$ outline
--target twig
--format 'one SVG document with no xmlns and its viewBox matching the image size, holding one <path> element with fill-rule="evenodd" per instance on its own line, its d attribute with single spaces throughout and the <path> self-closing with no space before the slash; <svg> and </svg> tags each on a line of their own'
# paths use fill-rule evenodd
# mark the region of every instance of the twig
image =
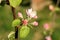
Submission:
<svg viewBox="0 0 60 40">
<path fill-rule="evenodd" d="M 18 27 L 15 27 L 15 40 L 18 40 Z M 14 21 L 16 18 L 15 8 L 11 7 L 12 9 Z"/>
<path fill-rule="evenodd" d="M 11 9 L 13 14 L 13 18 L 15 21 L 16 17 L 15 8 L 13 7 L 11 7 Z M 18 27 L 15 27 L 15 40 L 18 40 Z M 9 2 L 9 0 L 6 0 L 6 4 L 9 5 L 10 5 Z"/>
</svg>

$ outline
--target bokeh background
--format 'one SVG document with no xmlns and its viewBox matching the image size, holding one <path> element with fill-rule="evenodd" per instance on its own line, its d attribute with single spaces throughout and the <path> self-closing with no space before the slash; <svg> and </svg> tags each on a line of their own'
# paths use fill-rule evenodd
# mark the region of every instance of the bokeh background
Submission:
<svg viewBox="0 0 60 40">
<path fill-rule="evenodd" d="M 0 40 L 8 40 L 8 38 L 7 37 L 9 33 L 13 30 L 15 29 L 13 28 L 12 28 L 11 24 L 13 20 L 13 15 L 12 14 L 11 7 L 5 4 L 5 6 L 0 6 Z M 26 38 L 22 39 L 21 38 L 18 40 L 35 40 L 35 38 L 41 38 L 38 40 L 44 40 L 44 36 L 42 32 L 43 32 L 43 27 L 42 26 L 44 22 L 51 22 L 52 18 L 52 17 L 49 16 L 50 11 L 48 7 L 49 6 L 45 6 L 42 10 L 37 11 L 38 17 L 38 18 L 39 19 L 35 20 L 39 22 L 39 26 L 38 27 L 34 27 L 34 31 L 32 28 L 30 33 Z M 57 12 L 56 15 L 55 24 L 56 22 L 54 29 L 54 31 L 52 35 L 52 40 L 60 40 L 60 12 Z M 26 16 L 25 13 L 26 9 L 31 7 L 30 6 L 29 4 L 31 4 L 28 2 L 31 2 L 27 0 L 23 2 L 22 2 L 21 6 L 17 8 L 16 13 L 16 15 L 19 9 L 25 17 Z M 33 37 L 36 35 L 37 35 L 37 37 Z M 26 4 L 25 5 L 25 3 L 26 3 Z M 34 20 L 34 19 L 33 18 L 33 20 Z"/>
</svg>

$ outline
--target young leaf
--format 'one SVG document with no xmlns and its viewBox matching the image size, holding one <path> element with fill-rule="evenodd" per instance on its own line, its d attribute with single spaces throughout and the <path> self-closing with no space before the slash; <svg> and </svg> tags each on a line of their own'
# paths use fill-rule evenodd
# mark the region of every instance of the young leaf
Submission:
<svg viewBox="0 0 60 40">
<path fill-rule="evenodd" d="M 14 40 L 15 39 L 14 35 L 15 37 L 15 31 L 14 33 L 13 31 L 9 33 L 8 38 L 10 40 Z"/>
<path fill-rule="evenodd" d="M 9 0 L 11 6 L 15 8 L 15 7 L 19 6 L 20 3 L 21 5 L 22 0 Z"/>
<path fill-rule="evenodd" d="M 21 23 L 20 19 L 15 19 L 12 23 L 13 28 L 14 27 L 20 25 L 20 21 Z"/>
<path fill-rule="evenodd" d="M 27 37 L 28 33 L 29 35 L 30 29 L 30 28 L 26 26 L 22 26 L 22 28 L 21 28 L 19 33 L 20 37 L 20 38 L 24 38 Z"/>
</svg>

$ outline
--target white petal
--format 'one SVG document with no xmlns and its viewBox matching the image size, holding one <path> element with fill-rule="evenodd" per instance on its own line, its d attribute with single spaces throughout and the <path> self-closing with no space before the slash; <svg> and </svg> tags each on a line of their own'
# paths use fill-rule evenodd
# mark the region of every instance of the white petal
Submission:
<svg viewBox="0 0 60 40">
<path fill-rule="evenodd" d="M 34 11 L 31 9 L 33 8 L 29 9 L 26 11 L 28 16 L 32 18 L 36 16 L 37 12 L 36 14 L 36 11 Z"/>
<path fill-rule="evenodd" d="M 33 11 L 30 16 L 31 17 L 35 17 L 36 15 L 36 11 Z"/>
<path fill-rule="evenodd" d="M 30 9 L 28 9 L 28 13 L 31 13 L 32 12 L 32 8 Z"/>
</svg>

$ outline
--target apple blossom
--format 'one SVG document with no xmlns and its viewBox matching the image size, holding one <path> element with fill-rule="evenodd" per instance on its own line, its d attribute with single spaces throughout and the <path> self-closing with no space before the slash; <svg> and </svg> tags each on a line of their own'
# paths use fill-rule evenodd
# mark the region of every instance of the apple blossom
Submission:
<svg viewBox="0 0 60 40">
<path fill-rule="evenodd" d="M 23 17 L 22 13 L 18 12 L 18 17 L 23 18 Z"/>
<path fill-rule="evenodd" d="M 34 21 L 32 24 L 32 25 L 37 26 L 38 26 L 38 22 Z"/>
<path fill-rule="evenodd" d="M 23 25 L 27 25 L 28 24 L 28 20 L 26 19 L 22 21 Z"/>
<path fill-rule="evenodd" d="M 32 8 L 27 10 L 26 9 L 27 15 L 32 12 Z"/>
<path fill-rule="evenodd" d="M 33 18 L 37 15 L 36 11 L 33 11 L 32 8 L 27 10 L 26 11 L 28 16 L 32 18 Z"/>
<path fill-rule="evenodd" d="M 51 40 L 53 39 L 49 36 L 46 36 L 45 39 L 47 40 Z"/>
<path fill-rule="evenodd" d="M 44 29 L 47 30 L 49 30 L 50 27 L 48 23 L 45 23 L 44 25 Z"/>
<path fill-rule="evenodd" d="M 53 5 L 49 5 L 49 9 L 52 11 L 54 11 L 54 6 Z"/>
</svg>

